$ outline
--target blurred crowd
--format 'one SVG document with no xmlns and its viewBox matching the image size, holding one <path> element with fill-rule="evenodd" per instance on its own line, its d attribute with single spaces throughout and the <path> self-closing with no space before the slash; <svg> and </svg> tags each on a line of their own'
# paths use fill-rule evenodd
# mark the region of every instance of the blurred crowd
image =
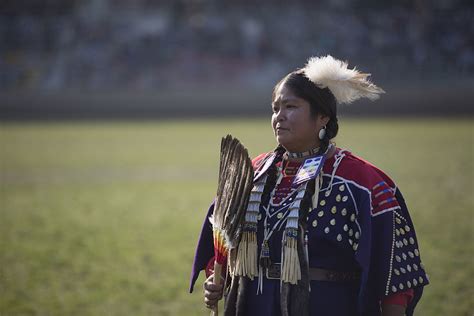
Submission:
<svg viewBox="0 0 474 316">
<path fill-rule="evenodd" d="M 189 0 L 185 1 L 109 0 L 43 1 L 5 1 L 0 8 L 0 89 L 39 89 L 43 90 L 78 89 L 158 89 L 180 84 L 215 84 L 220 83 L 246 85 L 268 84 L 283 74 L 303 64 L 310 55 L 330 54 L 371 71 L 383 80 L 432 79 L 451 77 L 472 77 L 474 73 L 474 10 L 469 1 L 387 1 L 383 6 L 376 1 L 335 0 L 311 1 L 234 1 L 226 5 L 224 1 Z"/>
</svg>

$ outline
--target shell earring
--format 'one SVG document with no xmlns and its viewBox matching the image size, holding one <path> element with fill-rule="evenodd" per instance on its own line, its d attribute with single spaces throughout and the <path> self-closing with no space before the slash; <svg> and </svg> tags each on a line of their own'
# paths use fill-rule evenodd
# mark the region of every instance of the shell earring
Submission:
<svg viewBox="0 0 474 316">
<path fill-rule="evenodd" d="M 326 126 L 323 126 L 320 130 L 318 136 L 320 140 L 323 140 L 326 135 Z"/>
</svg>

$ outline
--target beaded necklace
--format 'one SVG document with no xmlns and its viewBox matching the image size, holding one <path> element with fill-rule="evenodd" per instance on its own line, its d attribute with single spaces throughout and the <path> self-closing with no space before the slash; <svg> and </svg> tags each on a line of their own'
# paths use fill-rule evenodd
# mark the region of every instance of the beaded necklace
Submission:
<svg viewBox="0 0 474 316">
<path fill-rule="evenodd" d="M 287 153 L 286 153 L 289 158 L 295 158 L 293 159 L 300 158 L 306 158 L 314 155 L 318 153 L 320 149 L 320 147 L 315 147 L 317 148 L 313 148 L 307 151 L 301 152 L 291 152 L 287 151 Z"/>
</svg>

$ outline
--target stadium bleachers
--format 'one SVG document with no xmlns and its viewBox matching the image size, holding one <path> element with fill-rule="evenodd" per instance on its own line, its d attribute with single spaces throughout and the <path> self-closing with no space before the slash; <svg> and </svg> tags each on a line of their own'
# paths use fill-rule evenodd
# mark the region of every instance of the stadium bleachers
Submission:
<svg viewBox="0 0 474 316">
<path fill-rule="evenodd" d="M 370 69 L 381 80 L 429 79 L 443 77 L 472 77 L 474 73 L 474 11 L 467 1 L 441 1 L 425 2 L 387 1 L 388 5 L 373 5 L 374 1 L 353 1 L 345 0 L 285 2 L 262 1 L 257 5 L 249 1 L 237 1 L 227 6 L 218 1 L 76 1 L 55 1 L 5 1 L 0 8 L 0 89 L 34 89 L 55 91 L 74 88 L 100 90 L 120 89 L 145 90 L 170 87 L 177 84 L 204 85 L 223 83 L 255 86 L 261 84 L 266 85 L 288 71 L 302 65 L 310 55 L 332 54 L 362 68 Z"/>
</svg>

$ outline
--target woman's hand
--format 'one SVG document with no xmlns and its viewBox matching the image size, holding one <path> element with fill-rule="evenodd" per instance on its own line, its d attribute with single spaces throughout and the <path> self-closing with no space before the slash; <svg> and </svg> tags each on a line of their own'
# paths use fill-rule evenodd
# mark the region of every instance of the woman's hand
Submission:
<svg viewBox="0 0 474 316">
<path fill-rule="evenodd" d="M 213 284 L 214 274 L 211 274 L 206 280 L 204 283 L 204 301 L 207 308 L 213 308 L 218 302 L 222 297 L 223 293 L 223 289 L 224 283 L 222 281 L 220 285 L 217 285 Z"/>
<path fill-rule="evenodd" d="M 406 309 L 404 306 L 398 305 L 392 305 L 388 304 L 386 305 L 382 304 L 382 316 L 404 316 L 405 314 Z"/>
</svg>

